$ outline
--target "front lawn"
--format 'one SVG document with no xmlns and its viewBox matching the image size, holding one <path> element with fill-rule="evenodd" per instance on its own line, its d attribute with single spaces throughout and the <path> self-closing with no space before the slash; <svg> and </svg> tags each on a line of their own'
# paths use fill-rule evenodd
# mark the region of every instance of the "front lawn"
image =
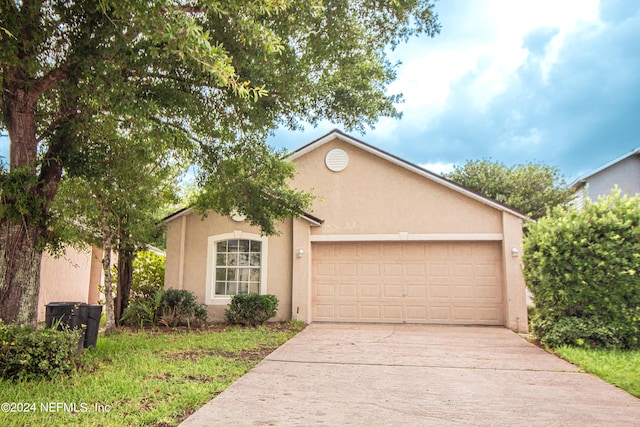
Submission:
<svg viewBox="0 0 640 427">
<path fill-rule="evenodd" d="M 294 322 L 250 328 L 216 326 L 194 331 L 121 331 L 106 337 L 100 336 L 96 348 L 85 350 L 82 367 L 70 376 L 53 381 L 24 381 L 16 383 L 0 380 L 0 426 L 66 426 L 71 425 L 94 426 L 174 426 L 222 391 L 247 372 L 268 354 L 302 329 L 304 325 Z"/>
<path fill-rule="evenodd" d="M 561 357 L 610 383 L 615 385 L 633 395 L 640 398 L 640 351 L 629 351 L 598 349 L 590 349 L 564 346 L 554 349 L 555 353 Z"/>
</svg>

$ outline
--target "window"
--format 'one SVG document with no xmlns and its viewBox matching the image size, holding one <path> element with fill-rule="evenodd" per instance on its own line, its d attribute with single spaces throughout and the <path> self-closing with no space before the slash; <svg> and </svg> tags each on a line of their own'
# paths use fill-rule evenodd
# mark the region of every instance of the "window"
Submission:
<svg viewBox="0 0 640 427">
<path fill-rule="evenodd" d="M 231 239 L 217 242 L 215 248 L 215 258 L 216 262 L 215 273 L 215 296 L 232 296 L 237 294 L 260 293 L 261 263 L 261 242 L 252 240 L 240 239 Z"/>
<path fill-rule="evenodd" d="M 267 294 L 268 244 L 268 237 L 253 233 L 237 230 L 232 232 L 208 236 L 207 242 L 207 258 L 205 294 L 205 305 L 228 305 L 233 295 L 252 293 Z"/>
</svg>

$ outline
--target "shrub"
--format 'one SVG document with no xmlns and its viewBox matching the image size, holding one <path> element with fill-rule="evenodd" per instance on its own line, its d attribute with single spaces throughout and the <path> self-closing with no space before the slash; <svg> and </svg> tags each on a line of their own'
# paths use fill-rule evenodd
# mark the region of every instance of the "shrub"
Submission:
<svg viewBox="0 0 640 427">
<path fill-rule="evenodd" d="M 141 251 L 136 253 L 136 256 L 132 264 L 133 269 L 132 278 L 130 300 L 135 301 L 141 298 L 153 300 L 159 290 L 163 289 L 164 285 L 165 265 L 165 258 L 151 251 Z"/>
<path fill-rule="evenodd" d="M 549 215 L 531 226 L 525 242 L 524 273 L 536 307 L 536 313 L 532 321 L 533 330 L 543 344 L 555 347 L 563 344 L 634 349 L 640 348 L 640 278 L 638 269 L 640 265 L 640 199 L 621 195 L 617 188 L 607 197 L 600 198 L 597 202 L 586 202 L 582 210 L 556 208 Z"/>
<path fill-rule="evenodd" d="M 82 330 L 35 329 L 30 327 L 17 325 L 5 325 L 0 322 L 0 377 L 8 380 L 27 379 L 51 379 L 70 372 L 76 367 L 76 363 L 79 359 L 80 340 L 82 336 Z"/>
<path fill-rule="evenodd" d="M 163 294 L 160 302 L 159 313 L 159 317 L 161 321 L 169 326 L 190 325 L 193 323 L 202 323 L 206 322 L 207 314 L 204 304 L 198 304 L 196 298 L 193 293 L 187 290 L 168 289 Z"/>
<path fill-rule="evenodd" d="M 157 323 L 160 310 L 160 306 L 164 292 L 161 288 L 146 297 L 142 298 L 138 298 L 129 303 L 127 307 L 124 311 L 121 317 L 121 323 L 127 325 L 138 325 L 141 329 L 146 325 L 152 325 Z"/>
<path fill-rule="evenodd" d="M 150 251 L 141 251 L 137 253 L 133 263 L 133 270 L 130 299 L 129 303 L 123 313 L 120 320 L 122 324 L 139 326 L 141 328 L 145 325 L 151 325 L 156 324 L 161 314 L 160 309 L 160 305 L 163 294 L 165 263 L 165 258 Z"/>
<path fill-rule="evenodd" d="M 246 295 L 235 295 L 232 299 L 229 307 L 225 312 L 225 316 L 228 322 L 232 324 L 238 324 L 256 326 L 260 324 L 264 324 L 267 320 L 276 315 L 278 304 L 278 298 L 274 295 L 244 294 Z"/>
</svg>

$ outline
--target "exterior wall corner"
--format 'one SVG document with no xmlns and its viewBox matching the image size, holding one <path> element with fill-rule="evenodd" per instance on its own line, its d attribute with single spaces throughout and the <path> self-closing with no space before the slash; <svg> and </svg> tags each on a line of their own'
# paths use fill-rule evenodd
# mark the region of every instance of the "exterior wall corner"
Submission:
<svg viewBox="0 0 640 427">
<path fill-rule="evenodd" d="M 503 216 L 503 266 L 505 286 L 505 318 L 506 322 L 505 326 L 514 331 L 521 332 L 528 332 L 528 318 L 526 300 L 526 287 L 522 267 L 523 239 L 523 233 L 522 220 L 505 212 Z"/>
</svg>

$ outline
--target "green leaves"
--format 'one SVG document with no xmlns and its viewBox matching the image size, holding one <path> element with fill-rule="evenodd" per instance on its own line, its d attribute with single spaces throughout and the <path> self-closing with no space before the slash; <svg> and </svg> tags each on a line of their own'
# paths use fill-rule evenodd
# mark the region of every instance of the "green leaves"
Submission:
<svg viewBox="0 0 640 427">
<path fill-rule="evenodd" d="M 477 191 L 500 202 L 519 210 L 534 219 L 543 217 L 549 208 L 569 202 L 572 196 L 571 189 L 566 186 L 564 179 L 557 168 L 540 164 L 517 165 L 508 167 L 503 164 L 485 159 L 469 161 L 464 166 L 456 166 L 453 172 L 444 176 L 464 186 Z"/>
<path fill-rule="evenodd" d="M 555 208 L 548 217 L 540 219 L 529 226 L 529 233 L 525 241 L 523 262 L 527 285 L 532 292 L 538 315 L 533 322 L 533 329 L 544 344 L 555 346 L 564 343 L 574 345 L 580 340 L 584 345 L 609 346 L 628 348 L 640 348 L 640 278 L 636 273 L 640 259 L 640 200 L 636 197 L 622 196 L 617 188 L 608 196 L 594 203 L 587 200 L 582 210 Z"/>
</svg>

